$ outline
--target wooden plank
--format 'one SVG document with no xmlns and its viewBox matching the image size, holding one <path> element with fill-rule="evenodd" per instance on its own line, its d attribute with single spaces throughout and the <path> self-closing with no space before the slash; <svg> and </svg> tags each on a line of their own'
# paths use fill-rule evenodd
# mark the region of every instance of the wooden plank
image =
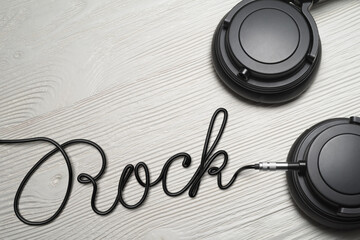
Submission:
<svg viewBox="0 0 360 240">
<path fill-rule="evenodd" d="M 231 117 L 219 148 L 229 152 L 230 160 L 224 175 L 224 181 L 228 181 L 239 166 L 263 160 L 283 161 L 295 138 L 308 127 L 326 118 L 359 115 L 360 73 L 360 2 L 356 0 L 326 1 L 314 8 L 312 12 L 318 24 L 323 46 L 323 56 L 319 72 L 313 85 L 302 97 L 288 104 L 277 106 L 265 106 L 243 102 L 222 85 L 216 76 L 211 65 L 210 46 L 213 32 L 220 19 L 237 2 L 213 0 L 204 2 L 187 0 L 74 1 L 1 1 L 0 6 L 0 138 L 17 138 L 39 136 L 47 136 L 63 142 L 73 138 L 86 138 L 98 142 L 106 151 L 108 158 L 107 172 L 100 182 L 98 204 L 101 209 L 107 209 L 114 200 L 121 171 L 127 163 L 147 162 L 153 179 L 157 176 L 166 160 L 176 152 L 187 151 L 193 158 L 193 164 L 188 170 L 182 169 L 180 163 L 169 172 L 169 189 L 176 190 L 184 186 L 199 164 L 204 139 L 211 114 L 219 107 L 227 108 Z M 31 238 L 42 239 L 56 238 L 181 239 L 275 239 L 284 238 L 319 239 L 358 238 L 359 232 L 339 233 L 313 226 L 295 208 L 288 193 L 284 174 L 247 172 L 227 191 L 218 190 L 215 179 L 205 175 L 196 199 L 191 199 L 185 194 L 177 198 L 165 196 L 160 186 L 153 188 L 145 204 L 133 212 L 120 206 L 110 215 L 102 217 L 92 212 L 90 205 L 91 187 L 75 183 L 70 201 L 61 216 L 51 224 L 43 227 L 30 227 L 23 224 L 15 217 L 12 206 L 16 190 L 23 177 L 36 161 L 51 148 L 43 143 L 19 146 L 1 146 L 0 157 L 0 193 L 0 238 L 7 239 Z M 42 166 L 23 193 L 21 209 L 24 215 L 32 219 L 46 218 L 60 205 L 67 183 L 67 172 L 62 158 L 58 155 Z M 96 174 L 100 167 L 100 157 L 90 148 L 77 146 L 69 148 L 76 175 L 82 172 Z M 128 202 L 136 202 L 143 192 L 132 179 L 126 192 Z"/>
</svg>

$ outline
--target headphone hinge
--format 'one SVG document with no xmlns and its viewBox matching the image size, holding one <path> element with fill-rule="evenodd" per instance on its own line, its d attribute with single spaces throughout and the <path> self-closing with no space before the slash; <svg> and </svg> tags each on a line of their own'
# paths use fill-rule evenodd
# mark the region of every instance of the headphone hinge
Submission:
<svg viewBox="0 0 360 240">
<path fill-rule="evenodd" d="M 301 7 L 303 3 L 307 3 L 305 2 L 311 3 L 313 4 L 317 2 L 319 0 L 291 0 L 290 2 L 299 7 Z"/>
</svg>

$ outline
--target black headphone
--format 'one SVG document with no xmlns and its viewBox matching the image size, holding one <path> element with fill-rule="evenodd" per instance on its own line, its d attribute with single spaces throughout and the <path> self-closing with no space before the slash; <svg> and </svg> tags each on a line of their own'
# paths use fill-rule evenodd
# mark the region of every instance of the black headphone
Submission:
<svg viewBox="0 0 360 240">
<path fill-rule="evenodd" d="M 287 160 L 288 164 L 299 164 L 297 171 L 287 171 L 287 178 L 290 192 L 295 203 L 304 213 L 317 222 L 328 227 L 340 229 L 352 229 L 360 227 L 360 176 L 359 172 L 360 166 L 360 118 L 356 117 L 331 119 L 317 124 L 304 132 L 296 141 L 293 145 L 289 153 Z"/>
<path fill-rule="evenodd" d="M 278 0 L 243 0 L 232 9 L 220 22 L 214 34 L 212 46 L 212 56 L 215 70 L 224 83 L 239 95 L 252 101 L 270 104 L 289 101 L 297 97 L 308 88 L 319 65 L 321 54 L 321 44 L 316 24 L 309 11 L 315 1 L 305 0 L 292 1 Z M 260 163 L 258 169 L 263 170 L 270 170 L 283 169 L 288 170 L 287 176 L 290 192 L 294 201 L 301 211 L 315 221 L 325 226 L 340 229 L 351 229 L 360 227 L 360 118 L 354 117 L 348 119 L 331 119 L 320 123 L 305 131 L 297 140 L 292 147 L 288 156 L 287 163 Z"/>
<path fill-rule="evenodd" d="M 315 1 L 305 0 L 294 1 L 276 0 L 243 0 L 232 9 L 220 22 L 213 37 L 212 54 L 213 61 L 216 72 L 226 85 L 241 96 L 252 101 L 271 104 L 285 102 L 296 98 L 308 88 L 319 65 L 321 54 L 321 44 L 317 27 L 315 22 L 309 11 Z"/>
</svg>

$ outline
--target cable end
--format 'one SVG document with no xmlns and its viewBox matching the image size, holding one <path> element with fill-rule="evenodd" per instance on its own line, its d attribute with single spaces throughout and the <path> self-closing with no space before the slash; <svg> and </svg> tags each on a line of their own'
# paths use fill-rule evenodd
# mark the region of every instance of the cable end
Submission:
<svg viewBox="0 0 360 240">
<path fill-rule="evenodd" d="M 278 162 L 260 162 L 258 165 L 258 169 L 261 171 L 274 171 L 278 170 L 295 171 L 301 171 L 305 169 L 306 167 L 306 162 L 304 161 L 300 161 L 296 163 Z"/>
</svg>

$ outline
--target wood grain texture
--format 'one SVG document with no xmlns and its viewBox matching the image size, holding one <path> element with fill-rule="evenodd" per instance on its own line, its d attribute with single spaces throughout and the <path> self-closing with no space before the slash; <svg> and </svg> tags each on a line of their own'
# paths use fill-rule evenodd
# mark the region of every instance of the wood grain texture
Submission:
<svg viewBox="0 0 360 240">
<path fill-rule="evenodd" d="M 158 175 L 164 162 L 176 152 L 187 151 L 193 158 L 192 166 L 186 170 L 178 166 L 171 169 L 169 175 L 170 190 L 180 189 L 188 181 L 199 163 L 204 139 L 211 114 L 219 107 L 226 107 L 231 115 L 219 148 L 229 152 L 230 160 L 224 175 L 224 181 L 228 181 L 239 166 L 261 160 L 284 161 L 291 145 L 302 131 L 323 119 L 360 115 L 360 0 L 325 1 L 312 9 L 322 40 L 323 54 L 319 72 L 312 87 L 297 100 L 281 106 L 264 106 L 241 101 L 220 83 L 213 70 L 210 55 L 210 45 L 213 32 L 222 16 L 238 1 L 148 0 L 92 1 L 88 0 L 44 1 L 3 0 L 0 4 L 0 139 L 48 136 L 62 143 L 73 138 L 86 138 L 98 142 L 106 151 L 108 158 L 107 172 L 100 182 L 98 205 L 106 210 L 115 199 L 118 180 L 126 164 L 144 161 L 149 165 L 152 180 Z M 75 182 L 70 200 L 62 215 L 48 226 L 32 227 L 23 224 L 15 217 L 12 205 L 15 192 L 23 177 L 39 158 L 52 148 L 44 144 L 28 144 L 15 146 L 0 146 L 0 239 L 85 239 L 92 238 L 117 239 L 360 239 L 360 232 L 335 232 L 312 225 L 295 208 L 288 193 L 284 174 L 247 172 L 227 191 L 218 190 L 215 179 L 205 175 L 196 199 L 191 199 L 185 194 L 176 198 L 167 197 L 160 186 L 152 188 L 145 205 L 131 212 L 120 205 L 111 215 L 101 217 L 92 212 L 90 205 L 91 187 Z M 38 170 L 25 189 L 21 203 L 21 211 L 30 219 L 45 219 L 60 205 L 67 183 L 67 172 L 61 156 L 57 155 Z M 96 174 L 100 167 L 100 156 L 90 148 L 77 146 L 68 149 L 76 175 L 82 172 Z M 126 200 L 135 203 L 143 191 L 132 179 L 126 191 Z"/>
</svg>

